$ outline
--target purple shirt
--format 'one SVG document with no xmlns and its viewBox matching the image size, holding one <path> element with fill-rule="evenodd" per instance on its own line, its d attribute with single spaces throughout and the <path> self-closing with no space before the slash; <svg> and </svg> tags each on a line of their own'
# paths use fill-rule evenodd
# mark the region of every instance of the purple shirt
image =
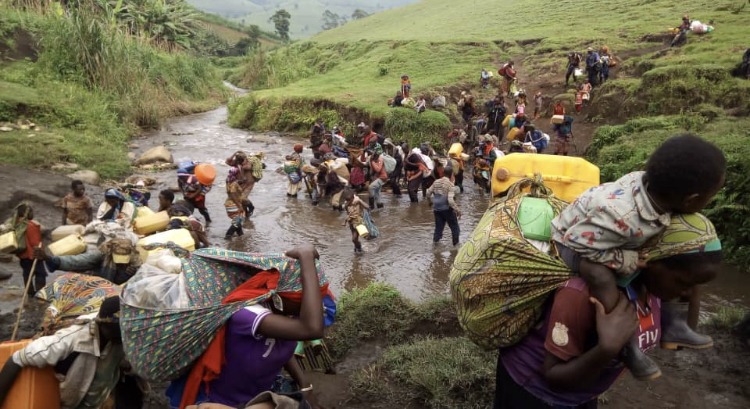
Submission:
<svg viewBox="0 0 750 409">
<path fill-rule="evenodd" d="M 264 318 L 269 315 L 271 311 L 259 305 L 253 305 L 240 310 L 233 315 L 227 323 L 225 347 L 225 363 L 218 378 L 209 384 L 209 401 L 235 407 L 248 402 L 258 394 L 264 391 L 270 390 L 277 376 L 285 364 L 289 362 L 293 355 L 297 341 L 267 338 L 257 334 L 258 327 Z"/>
<path fill-rule="evenodd" d="M 547 352 L 566 362 L 583 354 L 596 345 L 596 319 L 594 307 L 589 300 L 589 291 L 583 279 L 575 278 L 570 280 L 556 292 L 552 305 L 545 315 L 545 319 L 533 329 L 529 333 L 522 341 L 515 345 L 500 351 L 503 364 L 514 381 L 536 397 L 551 405 L 574 406 L 583 404 L 593 399 L 610 388 L 626 367 L 619 361 L 614 361 L 602 370 L 599 378 L 584 390 L 566 391 L 553 390 L 549 385 L 544 374 L 544 363 Z M 639 305 L 639 315 L 641 324 L 635 335 L 639 340 L 639 348 L 645 351 L 657 346 L 661 335 L 660 302 L 658 298 L 649 295 L 650 315 L 641 316 L 640 312 L 646 309 Z"/>
</svg>

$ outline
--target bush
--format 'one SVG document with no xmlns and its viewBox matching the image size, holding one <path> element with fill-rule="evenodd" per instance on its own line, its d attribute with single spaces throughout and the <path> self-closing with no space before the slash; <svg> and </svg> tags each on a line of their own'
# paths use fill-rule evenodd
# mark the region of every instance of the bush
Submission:
<svg viewBox="0 0 750 409">
<path fill-rule="evenodd" d="M 429 142 L 438 152 L 444 144 L 444 135 L 449 132 L 452 126 L 448 117 L 441 112 L 429 110 L 419 114 L 415 110 L 406 108 L 394 108 L 385 114 L 385 127 L 384 131 L 386 135 L 395 141 L 406 141 L 412 147 L 417 146 L 423 142 Z"/>
</svg>

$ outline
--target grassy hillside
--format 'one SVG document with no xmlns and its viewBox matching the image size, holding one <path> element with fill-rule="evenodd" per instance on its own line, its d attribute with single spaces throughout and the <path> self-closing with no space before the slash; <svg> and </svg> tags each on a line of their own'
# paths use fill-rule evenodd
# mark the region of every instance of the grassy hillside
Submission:
<svg viewBox="0 0 750 409">
<path fill-rule="evenodd" d="M 329 10 L 334 13 L 351 20 L 352 13 L 357 9 L 361 9 L 371 14 L 418 1 L 419 0 L 380 0 L 376 1 L 362 0 L 236 0 L 224 1 L 202 0 L 189 0 L 189 2 L 199 9 L 226 17 L 247 24 L 255 24 L 268 31 L 273 31 L 275 27 L 267 20 L 279 9 L 286 9 L 291 15 L 291 37 L 296 38 L 308 37 L 322 31 L 323 20 L 322 16 L 325 10 Z"/>
<path fill-rule="evenodd" d="M 206 58 L 196 57 L 166 37 L 153 42 L 142 37 L 128 34 L 110 20 L 102 18 L 100 3 L 82 3 L 79 8 L 63 12 L 57 3 L 50 5 L 43 2 L 24 10 L 0 5 L 0 123 L 5 129 L 0 134 L 0 162 L 46 168 L 60 162 L 73 162 L 82 168 L 95 170 L 104 178 L 121 177 L 131 170 L 126 154 L 129 138 L 139 132 L 140 127 L 156 126 L 167 117 L 211 108 L 227 97 L 218 72 Z"/>
<path fill-rule="evenodd" d="M 571 99 L 573 94 L 562 86 L 567 51 L 608 45 L 619 63 L 611 80 L 594 91 L 592 105 L 576 123 L 588 129 L 607 124 L 620 124 L 636 118 L 664 115 L 680 118 L 693 118 L 698 122 L 662 121 L 660 131 L 645 138 L 652 142 L 642 145 L 650 148 L 668 135 L 688 128 L 718 139 L 728 130 L 744 133 L 750 113 L 750 81 L 732 77 L 730 72 L 740 61 L 750 35 L 750 6 L 739 0 L 717 1 L 688 0 L 678 4 L 664 0 L 568 0 L 551 3 L 543 0 L 514 1 L 456 2 L 449 0 L 425 0 L 413 5 L 381 13 L 317 35 L 307 42 L 296 43 L 275 52 L 259 54 L 233 76 L 233 80 L 256 91 L 230 105 L 230 125 L 260 129 L 308 130 L 315 117 L 321 115 L 329 121 L 351 125 L 364 118 L 398 140 L 438 139 L 449 128 L 448 117 L 455 118 L 455 100 L 459 89 L 472 89 L 484 99 L 494 92 L 477 90 L 480 68 L 496 70 L 501 63 L 513 58 L 519 65 L 519 85 L 528 91 L 542 90 L 553 99 Z M 386 102 L 398 89 L 401 74 L 411 75 L 413 95 L 449 95 L 449 107 L 441 111 L 428 111 L 429 118 L 401 114 L 407 110 L 387 108 Z M 728 215 L 750 216 L 750 188 L 744 180 L 746 154 L 731 155 L 730 180 L 736 181 L 735 190 L 712 205 L 711 212 L 721 208 Z M 714 19 L 715 32 L 704 35 L 689 34 L 687 45 L 670 49 L 668 29 L 677 25 L 685 12 L 704 23 Z M 614 177 L 639 166 L 640 161 L 625 161 L 626 156 L 596 155 L 590 157 L 605 166 L 607 176 Z M 611 145 L 612 152 L 632 152 L 627 145 L 632 129 L 608 140 L 601 131 L 583 138 Z M 750 222 L 739 227 L 728 216 L 718 221 L 723 233 L 735 235 L 734 249 L 744 242 L 740 231 L 750 231 Z M 729 152 L 741 151 L 746 135 L 722 142 L 722 147 Z M 646 155 L 649 148 L 642 148 L 638 157 Z"/>
</svg>

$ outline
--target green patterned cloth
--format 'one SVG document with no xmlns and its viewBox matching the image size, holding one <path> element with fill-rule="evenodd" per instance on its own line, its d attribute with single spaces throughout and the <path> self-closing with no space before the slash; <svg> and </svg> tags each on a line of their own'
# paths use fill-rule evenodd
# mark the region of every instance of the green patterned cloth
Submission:
<svg viewBox="0 0 750 409">
<path fill-rule="evenodd" d="M 708 218 L 699 212 L 693 214 L 673 215 L 670 224 L 663 233 L 646 243 L 641 250 L 642 254 L 648 255 L 648 260 L 657 260 L 680 254 L 716 251 L 721 250 L 721 244 L 714 226 Z"/>
<path fill-rule="evenodd" d="M 540 180 L 524 179 L 513 185 L 506 197 L 490 206 L 474 230 L 468 241 L 463 244 L 456 257 L 450 273 L 450 283 L 452 295 L 457 308 L 459 321 L 467 336 L 479 346 L 489 349 L 512 345 L 524 337 L 540 316 L 549 294 L 570 278 L 571 273 L 562 260 L 539 250 L 524 238 L 518 223 L 517 212 L 523 197 L 530 196 L 546 199 L 557 215 L 568 203 L 554 197 Z M 522 187 L 531 185 L 531 189 L 526 193 Z"/>
<path fill-rule="evenodd" d="M 187 308 L 174 309 L 168 306 L 157 308 L 129 304 L 126 300 L 131 299 L 128 285 L 123 289 L 121 326 L 126 355 L 138 374 L 149 380 L 168 381 L 182 375 L 206 349 L 217 331 L 234 313 L 245 306 L 260 303 L 277 296 L 276 292 L 296 292 L 302 290 L 300 265 L 299 261 L 280 254 L 254 254 L 215 248 L 198 249 L 182 259 L 182 276 L 174 274 L 165 277 L 175 279 L 176 285 L 183 286 L 189 300 Z M 222 305 L 222 299 L 251 276 L 253 270 L 277 270 L 280 275 L 277 289 L 263 296 L 247 301 Z M 165 276 L 155 276 L 139 277 L 140 272 L 130 280 L 142 281 L 151 279 L 164 281 Z M 321 267 L 316 260 L 320 286 L 327 282 Z"/>
</svg>

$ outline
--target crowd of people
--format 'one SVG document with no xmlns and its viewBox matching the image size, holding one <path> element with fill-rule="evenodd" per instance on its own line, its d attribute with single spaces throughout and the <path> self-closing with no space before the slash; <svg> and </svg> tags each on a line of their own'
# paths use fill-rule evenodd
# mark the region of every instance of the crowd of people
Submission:
<svg viewBox="0 0 750 409">
<path fill-rule="evenodd" d="M 502 347 L 497 364 L 495 408 L 544 407 L 591 408 L 626 368 L 641 381 L 660 377 L 660 368 L 644 352 L 657 345 L 700 349 L 712 346 L 711 338 L 695 332 L 696 324 L 689 319 L 699 307 L 698 285 L 716 278 L 722 250 L 711 222 L 699 213 L 724 184 L 726 161 L 721 150 L 692 134 L 668 139 L 651 155 L 644 172 L 633 172 L 614 182 L 591 188 L 552 219 L 548 253 L 562 260 L 572 277 L 550 297 L 538 324 L 516 344 Z M 404 189 L 411 203 L 429 200 L 435 220 L 433 243 L 440 242 L 447 224 L 453 246 L 459 246 L 461 209 L 454 198 L 465 191 L 464 174 L 469 170 L 476 187 L 490 193 L 494 161 L 512 153 L 546 153 L 552 138 L 535 125 L 544 115 L 545 95 L 537 90 L 528 101 L 526 91 L 518 88 L 516 67 L 512 60 L 500 67 L 501 92 L 484 102 L 482 113 L 472 93 L 463 91 L 457 105 L 465 125 L 454 128 L 438 146 L 423 141 L 414 146 L 374 131 L 373 126 L 360 122 L 349 136 L 336 124 L 330 129 L 318 118 L 309 132 L 310 157 L 305 156 L 306 144 L 296 143 L 285 157 L 281 171 L 286 175 L 286 197 L 294 201 L 302 190 L 314 207 L 326 201 L 334 212 L 346 212 L 341 224 L 349 230 L 355 254 L 363 253 L 362 239 L 376 239 L 380 234 L 373 216 L 385 206 L 384 193 L 400 198 Z M 308 243 L 285 252 L 295 267 L 262 269 L 244 259 L 246 278 L 216 300 L 217 305 L 236 305 L 203 348 L 203 352 L 171 382 L 167 392 L 171 407 L 255 408 L 269 402 L 280 407 L 318 408 L 314 388 L 298 361 L 305 341 L 319 342 L 333 319 L 335 304 L 326 279 L 317 266 L 318 252 Z M 150 264 L 138 247 L 137 219 L 149 210 L 150 192 L 142 179 L 105 190 L 104 200 L 96 209 L 82 182 L 75 180 L 62 202 L 62 225 L 81 225 L 89 238 L 84 253 L 56 256 L 42 246 L 42 230 L 29 203 L 18 203 L 6 225 L 19 238 L 16 254 L 31 296 L 47 287 L 47 273 L 60 270 L 102 278 L 116 285 L 125 284 Z M 64 408 L 100 408 L 111 394 L 120 409 L 140 408 L 143 403 L 143 381 L 125 358 L 120 295 L 90 300 L 96 312 L 81 316 L 14 353 L 0 371 L 0 404 L 23 368 L 53 366 L 63 380 L 60 385 Z M 191 249 L 211 250 L 205 226 L 213 221 L 205 201 L 214 184 L 215 169 L 200 163 L 180 162 L 176 177 L 182 200 L 169 189 L 158 194 L 158 211 L 167 214 L 168 222 L 148 235 L 172 230 L 189 231 Z M 225 211 L 231 223 L 224 237 L 243 236 L 245 221 L 254 214 L 253 187 L 264 178 L 264 154 L 237 151 L 227 158 Z M 614 62 L 606 46 L 586 54 L 569 53 L 565 81 L 577 81 L 583 63 L 587 76 L 576 92 L 575 108 L 578 113 L 594 87 L 606 81 Z M 572 119 L 561 100 L 551 106 L 556 155 L 568 155 L 573 136 Z M 295 392 L 286 397 L 274 393 L 283 369 L 292 378 Z M 398 107 L 410 99 L 411 81 L 406 74 L 391 105 Z M 425 111 L 425 98 L 420 96 L 414 105 L 417 112 Z M 490 74 L 482 69 L 481 87 L 489 87 Z M 228 254 L 215 256 L 226 262 Z"/>
</svg>

